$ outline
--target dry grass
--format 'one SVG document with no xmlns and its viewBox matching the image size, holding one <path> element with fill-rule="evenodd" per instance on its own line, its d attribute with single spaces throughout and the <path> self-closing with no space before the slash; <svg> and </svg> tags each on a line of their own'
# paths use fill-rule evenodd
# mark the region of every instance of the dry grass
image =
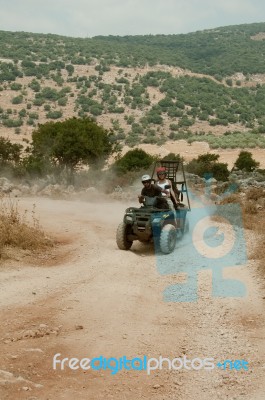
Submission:
<svg viewBox="0 0 265 400">
<path fill-rule="evenodd" d="M 261 265 L 259 266 L 263 268 L 263 272 L 265 273 L 265 245 L 264 247 L 265 239 L 265 235 L 260 236 L 260 240 L 254 248 L 251 253 L 250 256 L 251 259 L 258 260 L 262 261 Z"/>
<path fill-rule="evenodd" d="M 221 205 L 235 203 L 235 204 L 239 204 L 240 203 L 241 205 L 241 199 L 238 193 L 234 193 L 232 194 L 227 196 L 223 198 L 220 202 Z"/>
<path fill-rule="evenodd" d="M 46 236 L 44 232 L 41 228 L 38 220 L 35 215 L 35 207 L 34 205 L 29 219 L 27 211 L 21 215 L 18 210 L 18 202 L 9 198 L 0 198 L 0 257 L 6 254 L 5 250 L 9 247 L 27 250 L 40 250 L 52 246 L 52 241 L 48 238 Z"/>
<path fill-rule="evenodd" d="M 241 206 L 243 222 L 245 229 L 249 229 L 257 232 L 260 231 L 259 227 L 261 227 L 261 222 L 260 217 L 262 214 L 262 208 L 260 211 L 258 207 L 260 201 L 264 197 L 264 193 L 263 189 L 253 188 L 246 192 L 244 197 L 239 194 L 232 194 L 224 198 L 219 204 L 238 204 Z"/>
<path fill-rule="evenodd" d="M 265 222 L 265 210 L 259 210 L 256 215 L 251 215 L 249 218 L 249 224 L 251 225 L 251 229 L 257 234 L 257 240 L 256 244 L 251 250 L 250 258 L 253 259 L 262 261 L 261 265 L 265 274 L 265 232 L 264 228 Z"/>
<path fill-rule="evenodd" d="M 257 208 L 260 200 L 264 199 L 264 189 L 260 188 L 250 188 L 246 193 L 245 198 L 244 198 L 238 194 L 234 194 L 222 200 L 222 204 L 237 203 L 241 205 L 243 221 L 244 228 L 251 230 L 256 234 L 257 241 L 253 248 L 249 249 L 249 258 L 257 261 L 257 266 L 260 273 L 262 277 L 265 277 L 265 232 L 264 228 L 265 224 L 265 213 L 264 206 Z"/>
<path fill-rule="evenodd" d="M 258 212 L 257 206 L 255 202 L 250 200 L 248 200 L 244 203 L 243 210 L 243 215 L 246 214 L 257 214 Z"/>
<path fill-rule="evenodd" d="M 246 196 L 247 200 L 249 200 L 258 201 L 260 198 L 264 198 L 265 196 L 265 190 L 262 188 L 251 188 L 247 191 Z"/>
</svg>

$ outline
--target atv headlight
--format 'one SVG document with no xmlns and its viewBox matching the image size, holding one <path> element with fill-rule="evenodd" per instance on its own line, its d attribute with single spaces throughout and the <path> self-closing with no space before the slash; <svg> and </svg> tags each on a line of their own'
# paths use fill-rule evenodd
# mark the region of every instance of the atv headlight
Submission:
<svg viewBox="0 0 265 400">
<path fill-rule="evenodd" d="M 125 221 L 128 222 L 128 223 L 133 222 L 133 217 L 129 215 L 126 215 L 125 217 Z"/>
</svg>

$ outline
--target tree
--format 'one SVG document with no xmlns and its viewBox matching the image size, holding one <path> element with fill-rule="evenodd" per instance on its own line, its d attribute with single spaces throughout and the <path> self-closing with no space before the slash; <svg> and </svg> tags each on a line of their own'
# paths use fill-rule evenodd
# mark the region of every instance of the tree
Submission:
<svg viewBox="0 0 265 400">
<path fill-rule="evenodd" d="M 214 163 L 212 166 L 211 171 L 213 175 L 213 177 L 219 181 L 227 181 L 229 176 L 228 164 L 226 163 Z"/>
<path fill-rule="evenodd" d="M 143 169 L 148 169 L 155 159 L 153 156 L 147 153 L 144 150 L 136 148 L 138 149 L 131 150 L 127 152 L 124 156 L 120 158 L 114 163 L 113 167 L 116 173 L 120 175 L 121 175 L 129 171 L 135 171 Z"/>
<path fill-rule="evenodd" d="M 200 162 L 205 163 L 203 164 L 209 165 L 214 162 L 215 162 L 219 159 L 219 155 L 217 154 L 207 153 L 205 154 L 200 155 L 197 157 L 197 161 Z"/>
<path fill-rule="evenodd" d="M 259 162 L 255 161 L 252 156 L 252 153 L 251 153 L 247 151 L 241 151 L 236 161 L 235 162 L 234 166 L 240 170 L 246 169 L 245 170 L 249 172 L 250 172 L 257 168 L 259 166 Z"/>
<path fill-rule="evenodd" d="M 206 178 L 207 179 L 213 177 L 218 180 L 222 181 L 226 181 L 229 175 L 229 171 L 226 163 L 218 163 L 219 155 L 215 154 L 208 153 L 200 155 L 195 159 L 189 162 L 186 167 L 187 171 Z"/>
<path fill-rule="evenodd" d="M 73 117 L 62 122 L 49 122 L 38 127 L 32 134 L 32 155 L 43 158 L 56 164 L 63 167 L 67 167 L 72 170 L 80 163 L 92 165 L 99 164 L 106 160 L 110 155 L 116 151 L 117 147 L 112 141 L 113 134 L 97 124 L 89 118 L 79 119 Z"/>
<path fill-rule="evenodd" d="M 19 162 L 21 154 L 21 151 L 23 147 L 22 145 L 18 144 L 11 143 L 9 140 L 2 137 L 0 137 L 0 164 L 1 166 L 6 165 L 10 163 L 15 163 Z"/>
<path fill-rule="evenodd" d="M 172 153 L 170 153 L 162 158 L 162 160 L 169 161 L 183 161 L 183 157 L 180 156 L 180 154 L 176 154 L 171 152 Z"/>
</svg>

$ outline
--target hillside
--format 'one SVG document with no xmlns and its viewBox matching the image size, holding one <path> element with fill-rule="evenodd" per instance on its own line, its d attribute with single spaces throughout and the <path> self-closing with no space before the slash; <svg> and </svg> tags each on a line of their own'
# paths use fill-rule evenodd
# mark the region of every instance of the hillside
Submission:
<svg viewBox="0 0 265 400">
<path fill-rule="evenodd" d="M 14 141 L 24 143 L 30 140 L 31 133 L 37 125 L 53 120 L 61 120 L 74 116 L 93 116 L 98 122 L 115 131 L 116 139 L 131 147 L 139 143 L 163 145 L 167 140 L 207 141 L 211 148 L 265 148 L 265 23 L 254 24 L 233 26 L 181 35 L 169 35 L 116 37 L 112 36 L 87 39 L 70 38 L 56 35 L 35 34 L 22 32 L 0 32 L 0 135 L 10 138 Z"/>
</svg>

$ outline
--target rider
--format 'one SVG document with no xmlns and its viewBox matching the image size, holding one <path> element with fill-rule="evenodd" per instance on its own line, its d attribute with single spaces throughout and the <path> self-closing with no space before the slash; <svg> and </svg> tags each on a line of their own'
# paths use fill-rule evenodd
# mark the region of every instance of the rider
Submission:
<svg viewBox="0 0 265 400">
<path fill-rule="evenodd" d="M 166 190 L 152 183 L 152 180 L 150 176 L 150 175 L 145 174 L 147 175 L 143 175 L 141 179 L 144 186 L 141 192 L 141 193 L 140 197 L 138 195 L 139 203 L 143 203 L 144 201 L 145 196 L 149 197 L 153 197 L 158 196 L 159 200 L 157 206 L 157 208 L 162 208 L 167 209 L 168 205 L 165 197 L 162 197 L 163 193 L 166 193 Z"/>
<path fill-rule="evenodd" d="M 175 194 L 172 188 L 172 182 L 168 179 L 166 177 L 166 168 L 164 167 L 160 167 L 156 170 L 158 181 L 157 179 L 156 185 L 162 188 L 164 190 L 166 186 L 170 186 L 170 188 L 166 189 L 162 194 L 167 200 L 168 203 L 171 209 L 175 212 L 175 204 L 176 206 L 179 204 L 179 200 L 177 199 Z"/>
</svg>

